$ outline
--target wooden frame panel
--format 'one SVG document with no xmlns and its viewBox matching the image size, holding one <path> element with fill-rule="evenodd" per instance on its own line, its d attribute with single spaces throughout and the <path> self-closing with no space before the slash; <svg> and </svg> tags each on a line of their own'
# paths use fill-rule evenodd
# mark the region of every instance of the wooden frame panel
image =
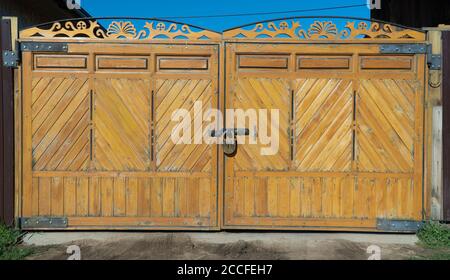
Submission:
<svg viewBox="0 0 450 280">
<path fill-rule="evenodd" d="M 177 229 L 196 230 L 213 230 L 218 228 L 217 211 L 218 182 L 217 177 L 217 146 L 209 147 L 211 155 L 207 168 L 157 171 L 156 157 L 151 158 L 153 131 L 157 124 L 151 110 L 157 89 L 157 80 L 164 79 L 208 80 L 208 98 L 211 108 L 218 108 L 217 96 L 219 71 L 218 64 L 218 46 L 212 43 L 200 46 L 194 44 L 175 46 L 168 52 L 165 45 L 130 46 L 124 50 L 113 44 L 96 45 L 69 43 L 69 56 L 87 53 L 87 71 L 70 72 L 66 71 L 44 71 L 33 70 L 31 59 L 36 56 L 31 52 L 23 52 L 24 70 L 24 113 L 24 143 L 24 179 L 21 217 L 52 216 L 68 216 L 69 229 L 89 229 L 132 228 L 171 230 Z M 58 104 L 64 104 L 53 97 L 58 95 L 73 100 L 79 99 L 88 104 L 81 115 L 87 121 L 83 127 L 88 139 L 87 149 L 88 157 L 86 169 L 68 169 L 60 170 L 52 168 L 39 169 L 33 168 L 32 152 L 27 146 L 34 141 L 33 130 L 33 106 L 41 102 L 44 109 L 52 114 L 56 114 Z M 157 56 L 183 56 L 191 54 L 197 57 L 207 57 L 208 68 L 201 73 L 158 73 L 156 63 Z M 132 165 L 109 165 L 99 160 L 105 156 L 105 147 L 115 147 L 120 150 L 109 152 L 109 162 L 127 162 Z M 79 94 L 80 90 L 70 90 L 69 96 L 60 84 L 66 81 L 68 90 L 78 80 L 82 81 L 83 95 Z M 122 60 L 118 65 L 116 60 L 109 61 L 99 69 L 99 58 L 118 58 Z M 132 155 L 137 150 L 145 166 L 136 166 Z M 143 133 L 144 141 L 132 136 L 134 124 Z M 117 119 L 106 126 L 99 119 L 104 117 Z M 145 70 L 142 64 L 136 64 L 136 58 L 147 60 Z M 55 83 L 52 90 L 42 82 L 46 78 L 48 83 Z M 129 139 L 120 144 L 117 140 L 122 137 Z M 130 153 L 121 154 L 128 145 Z M 64 132 L 63 128 L 56 134 L 59 138 Z M 36 97 L 26 93 L 36 91 Z M 44 87 L 49 93 L 39 90 Z M 76 143 L 76 139 L 65 143 Z M 35 131 L 39 130 L 41 126 L 36 126 Z M 102 138 L 109 141 L 99 142 Z M 60 148 L 55 144 L 56 152 Z M 43 110 L 36 110 L 38 115 Z M 139 151 L 138 146 L 145 147 Z"/>
<path fill-rule="evenodd" d="M 264 171 L 236 169 L 239 164 L 238 156 L 226 159 L 225 183 L 224 187 L 225 197 L 224 228 L 267 229 L 294 230 L 303 229 L 376 231 L 376 218 L 411 220 L 421 221 L 422 211 L 423 125 L 423 102 L 425 87 L 425 55 L 401 57 L 397 64 L 390 61 L 383 70 L 378 63 L 366 65 L 371 71 L 362 68 L 360 64 L 361 58 L 374 58 L 393 59 L 379 54 L 378 45 L 358 44 L 323 44 L 314 46 L 307 44 L 281 44 L 260 46 L 256 51 L 253 43 L 238 43 L 228 42 L 225 47 L 227 60 L 226 77 L 227 90 L 225 98 L 227 108 L 233 108 L 234 99 L 242 85 L 241 79 L 283 79 L 290 80 L 290 87 L 295 93 L 297 88 L 303 89 L 309 94 L 314 94 L 314 86 L 320 94 L 311 99 L 311 105 L 317 104 L 311 115 L 316 116 L 319 126 L 325 119 L 319 115 L 319 99 L 324 97 L 324 112 L 330 111 L 331 105 L 325 100 L 332 100 L 323 92 L 327 86 L 332 92 L 338 88 L 339 83 L 333 86 L 332 81 L 348 81 L 348 90 L 339 91 L 328 96 L 343 96 L 338 92 L 348 92 L 350 101 L 348 133 L 350 140 L 353 132 L 355 140 L 349 142 L 348 169 L 341 170 L 334 167 L 328 170 L 313 169 L 296 170 L 293 160 L 286 172 L 267 168 L 262 162 Z M 390 71 L 389 78 L 399 84 L 400 90 L 391 87 L 395 94 L 404 92 L 409 95 L 409 103 L 400 104 L 396 107 L 411 104 L 403 109 L 410 119 L 410 124 L 404 120 L 403 124 L 409 127 L 412 123 L 412 130 L 407 131 L 409 139 L 413 139 L 410 148 L 415 147 L 413 155 L 409 159 L 412 164 L 407 170 L 386 169 L 374 171 L 369 171 L 362 168 L 358 142 L 360 137 L 362 123 L 357 112 L 365 80 L 382 79 L 387 76 L 372 71 L 374 69 L 381 72 Z M 294 58 L 304 57 L 318 59 L 317 70 L 310 66 L 299 70 L 299 59 L 293 59 L 286 72 L 246 71 L 236 70 L 237 57 L 241 54 L 256 56 L 260 52 L 267 56 L 282 53 Z M 321 63 L 321 58 L 331 57 L 348 58 L 349 65 L 340 63 L 328 66 Z M 299 150 L 301 155 L 305 139 L 293 146 L 293 151 Z M 296 108 L 293 114 L 307 114 L 306 106 Z M 320 67 L 333 67 L 337 67 L 330 72 L 320 71 Z M 311 158 L 316 162 L 321 157 L 317 155 Z M 332 126 L 341 127 L 336 121 L 336 117 Z M 329 161 L 331 154 L 327 154 L 325 164 Z M 344 162 L 342 155 L 337 161 Z M 326 138 L 328 146 L 331 138 Z M 303 100 L 300 94 L 296 99 Z M 306 84 L 309 78 L 312 84 Z M 338 140 L 339 146 L 344 142 Z M 391 91 L 383 91 L 390 95 Z M 325 151 L 325 147 L 317 151 Z M 311 148 L 307 145 L 305 151 Z M 323 85 L 319 84 L 323 78 Z"/>
</svg>

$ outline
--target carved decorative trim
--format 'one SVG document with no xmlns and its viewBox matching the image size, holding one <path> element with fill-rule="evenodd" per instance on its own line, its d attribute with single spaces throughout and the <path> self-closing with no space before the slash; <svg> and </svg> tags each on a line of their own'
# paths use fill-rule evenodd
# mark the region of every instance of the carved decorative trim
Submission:
<svg viewBox="0 0 450 280">
<path fill-rule="evenodd" d="M 253 28 L 238 28 L 226 31 L 222 34 L 211 31 L 193 28 L 188 25 L 155 20 L 145 21 L 143 27 L 139 29 L 135 26 L 135 21 L 111 21 L 107 27 L 102 25 L 96 20 L 84 20 L 60 22 L 53 23 L 50 28 L 35 27 L 24 30 L 20 33 L 20 38 L 76 38 L 142 40 L 165 39 L 183 39 L 187 40 L 216 39 L 260 39 L 269 38 L 303 40 L 376 40 L 384 39 L 401 40 L 425 40 L 425 34 L 419 31 L 401 28 L 390 24 L 366 21 L 354 21 L 339 25 L 331 21 L 324 21 L 316 20 L 309 24 L 308 29 L 304 29 L 299 20 L 257 23 Z"/>
<path fill-rule="evenodd" d="M 62 23 L 59 22 L 53 23 L 51 27 L 47 29 L 38 27 L 31 28 L 21 31 L 20 38 L 80 38 L 103 39 L 117 39 L 140 40 L 163 39 L 189 39 L 193 40 L 210 39 L 221 39 L 221 34 L 206 30 L 193 31 L 191 27 L 185 24 L 172 23 L 168 23 L 160 21 L 147 21 L 141 30 L 137 30 L 133 22 L 129 21 L 112 21 L 106 29 L 95 20 L 80 20 L 75 22 L 69 21 Z"/>
<path fill-rule="evenodd" d="M 299 21 L 292 20 L 289 24 L 288 21 L 260 23 L 255 24 L 254 28 L 250 29 L 239 28 L 230 30 L 224 32 L 223 37 L 227 39 L 257 39 L 268 38 L 308 40 L 345 40 L 360 39 L 364 40 L 371 39 L 395 39 L 399 40 L 404 39 L 425 40 L 425 34 L 416 30 L 404 29 L 399 28 L 392 25 L 375 22 L 368 22 L 362 21 L 356 24 L 355 22 L 349 22 L 340 30 L 337 25 L 331 21 L 315 21 L 310 25 L 308 29 L 303 29 Z"/>
</svg>

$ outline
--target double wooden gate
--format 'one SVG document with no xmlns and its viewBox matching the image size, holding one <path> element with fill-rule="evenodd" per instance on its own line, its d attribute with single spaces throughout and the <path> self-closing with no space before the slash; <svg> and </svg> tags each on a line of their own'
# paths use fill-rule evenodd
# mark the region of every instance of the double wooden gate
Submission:
<svg viewBox="0 0 450 280">
<path fill-rule="evenodd" d="M 113 21 L 105 28 L 104 20 L 55 23 L 49 27 L 35 27 L 21 32 L 22 70 L 21 122 L 19 169 L 21 180 L 16 191 L 20 204 L 15 213 L 24 228 L 109 229 L 113 228 L 184 229 L 300 229 L 395 230 L 398 220 L 411 226 L 423 219 L 423 115 L 426 68 L 425 35 L 420 32 L 372 22 L 348 23 L 342 27 L 330 21 L 311 20 L 309 29 L 303 31 L 298 20 L 257 23 L 253 29 L 246 27 L 230 30 L 221 34 L 176 23 L 149 21 L 139 31 L 137 21 Z M 279 110 L 279 122 L 273 127 L 270 118 L 260 120 L 258 129 L 249 126 L 251 136 L 237 136 L 241 138 L 257 137 L 260 130 L 279 133 L 279 148 L 273 155 L 262 155 L 260 151 L 267 143 L 239 144 L 235 157 L 224 156 L 221 145 L 194 142 L 210 131 L 191 130 L 191 143 L 173 143 L 170 133 L 180 124 L 171 120 L 175 109 L 183 109 L 197 122 L 212 109 Z M 201 114 L 195 114 L 197 101 L 202 103 Z"/>
</svg>

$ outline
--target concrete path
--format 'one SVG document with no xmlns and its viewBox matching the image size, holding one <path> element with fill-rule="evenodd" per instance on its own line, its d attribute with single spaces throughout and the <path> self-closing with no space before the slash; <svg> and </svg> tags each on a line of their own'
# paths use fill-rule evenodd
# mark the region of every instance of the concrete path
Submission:
<svg viewBox="0 0 450 280">
<path fill-rule="evenodd" d="M 243 233 L 227 232 L 208 233 L 192 232 L 178 232 L 174 233 L 156 232 L 61 232 L 47 233 L 32 233 L 27 235 L 24 240 L 27 245 L 36 247 L 36 254 L 30 258 L 35 259 L 66 259 L 68 256 L 66 252 L 68 245 L 79 245 L 83 259 L 270 259 L 368 259 L 371 254 L 367 253 L 369 246 L 375 245 L 375 252 L 379 247 L 381 259 L 409 259 L 423 252 L 423 249 L 416 245 L 417 239 L 415 235 L 409 234 L 371 234 L 349 233 L 279 233 L 247 232 Z"/>
</svg>

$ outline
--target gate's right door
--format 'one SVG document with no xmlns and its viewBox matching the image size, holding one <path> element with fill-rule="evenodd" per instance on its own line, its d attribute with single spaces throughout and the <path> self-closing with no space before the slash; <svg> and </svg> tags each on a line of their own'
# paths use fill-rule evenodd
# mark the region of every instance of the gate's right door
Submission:
<svg viewBox="0 0 450 280">
<path fill-rule="evenodd" d="M 422 220 L 422 157 L 423 103 L 425 58 L 424 54 L 398 55 L 380 54 L 380 46 L 375 44 L 277 44 L 227 43 L 226 104 L 227 109 L 241 109 L 245 121 L 238 124 L 250 130 L 250 136 L 241 137 L 235 157 L 226 157 L 225 184 L 225 228 L 284 229 L 324 229 L 377 230 L 378 219 L 401 220 Z M 263 150 L 269 146 L 275 147 L 277 151 L 265 156 Z M 227 117 L 227 127 L 234 126 Z M 234 123 L 239 123 L 236 110 Z"/>
</svg>

